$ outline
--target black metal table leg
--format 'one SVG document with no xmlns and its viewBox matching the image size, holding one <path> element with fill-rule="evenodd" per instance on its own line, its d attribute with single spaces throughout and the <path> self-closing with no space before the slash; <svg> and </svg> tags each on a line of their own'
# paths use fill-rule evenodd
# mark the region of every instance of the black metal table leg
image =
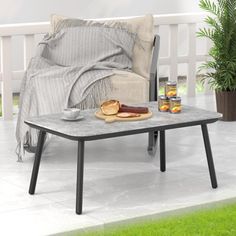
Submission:
<svg viewBox="0 0 236 236">
<path fill-rule="evenodd" d="M 29 194 L 33 194 L 35 193 L 35 189 L 37 180 L 38 174 L 41 158 L 43 147 L 45 140 L 46 132 L 40 130 L 39 133 L 37 145 L 35 156 L 35 158 L 32 172 L 30 184 L 29 190 Z"/>
<path fill-rule="evenodd" d="M 160 133 L 160 170 L 163 172 L 167 171 L 166 170 L 166 158 L 165 143 L 165 130 L 161 130 Z"/>
<path fill-rule="evenodd" d="M 84 141 L 78 141 L 78 146 L 77 163 L 77 177 L 76 194 L 76 214 L 82 214 L 83 196 L 83 182 L 84 164 Z"/>
<path fill-rule="evenodd" d="M 149 154 L 153 156 L 156 154 L 157 147 L 158 131 L 151 131 L 153 132 L 149 132 L 148 135 L 148 147 L 147 149 Z"/>
<path fill-rule="evenodd" d="M 212 154 L 210 142 L 209 137 L 207 126 L 206 124 L 203 124 L 201 125 L 202 131 L 204 142 L 205 148 L 208 164 L 209 171 L 210 175 L 212 188 L 217 188 L 217 182 L 215 170 L 214 165 Z"/>
</svg>

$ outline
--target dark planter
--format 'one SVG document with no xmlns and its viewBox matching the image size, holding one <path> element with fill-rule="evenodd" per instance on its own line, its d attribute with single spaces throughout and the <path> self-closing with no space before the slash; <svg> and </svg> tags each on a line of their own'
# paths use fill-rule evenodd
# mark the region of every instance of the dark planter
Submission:
<svg viewBox="0 0 236 236">
<path fill-rule="evenodd" d="M 222 120 L 225 121 L 236 121 L 236 91 L 219 91 L 221 92 L 216 92 L 216 96 L 217 112 L 222 113 L 223 115 Z"/>
</svg>

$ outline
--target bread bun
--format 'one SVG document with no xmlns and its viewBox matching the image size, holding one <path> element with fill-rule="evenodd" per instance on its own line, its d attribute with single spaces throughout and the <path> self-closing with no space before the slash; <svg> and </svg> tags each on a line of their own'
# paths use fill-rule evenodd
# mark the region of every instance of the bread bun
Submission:
<svg viewBox="0 0 236 236">
<path fill-rule="evenodd" d="M 110 101 L 106 101 L 102 103 L 100 108 L 101 108 L 102 113 L 105 115 L 114 115 L 118 113 L 120 106 L 120 104 L 118 100 L 108 100 Z"/>
</svg>

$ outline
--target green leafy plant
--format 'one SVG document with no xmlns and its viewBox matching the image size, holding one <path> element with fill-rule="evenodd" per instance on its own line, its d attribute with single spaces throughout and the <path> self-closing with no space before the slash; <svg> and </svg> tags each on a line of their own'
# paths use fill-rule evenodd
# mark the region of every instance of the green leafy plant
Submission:
<svg viewBox="0 0 236 236">
<path fill-rule="evenodd" d="M 236 91 L 236 0 L 200 0 L 199 4 L 200 8 L 211 14 L 205 18 L 205 21 L 209 27 L 201 28 L 198 33 L 197 33 L 199 37 L 207 37 L 213 42 L 213 46 L 210 48 L 209 52 L 210 60 L 201 65 L 200 70 L 206 69 L 208 72 L 203 75 L 203 79 L 209 79 L 210 86 L 219 91 Z"/>
</svg>

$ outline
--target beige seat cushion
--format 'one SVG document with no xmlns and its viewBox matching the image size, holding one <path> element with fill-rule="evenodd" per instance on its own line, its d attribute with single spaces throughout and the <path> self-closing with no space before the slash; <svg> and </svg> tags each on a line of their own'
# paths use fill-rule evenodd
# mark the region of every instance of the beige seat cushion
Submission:
<svg viewBox="0 0 236 236">
<path fill-rule="evenodd" d="M 132 104 L 144 102 L 147 102 L 149 98 L 149 84 L 148 80 L 135 73 L 131 72 L 123 71 L 116 70 L 114 75 L 110 76 L 110 77 L 112 84 L 112 88 L 113 88 L 112 92 L 107 99 L 116 99 L 126 104 Z"/>
<path fill-rule="evenodd" d="M 154 36 L 153 29 L 153 15 L 145 15 L 145 16 L 125 18 L 120 19 L 116 20 L 117 19 L 111 20 L 98 20 L 106 25 L 111 27 L 120 26 L 121 23 L 125 25 L 129 31 L 133 33 L 137 33 L 138 39 L 134 45 L 133 58 L 133 65 L 132 70 L 137 74 L 141 75 L 142 77 L 149 78 L 149 75 L 151 59 L 153 43 Z M 66 17 L 58 15 L 51 15 L 51 27 L 52 33 L 55 32 L 59 24 L 64 20 L 78 21 L 78 19 L 70 19 Z M 97 21 L 88 20 L 86 25 L 92 25 Z"/>
</svg>

